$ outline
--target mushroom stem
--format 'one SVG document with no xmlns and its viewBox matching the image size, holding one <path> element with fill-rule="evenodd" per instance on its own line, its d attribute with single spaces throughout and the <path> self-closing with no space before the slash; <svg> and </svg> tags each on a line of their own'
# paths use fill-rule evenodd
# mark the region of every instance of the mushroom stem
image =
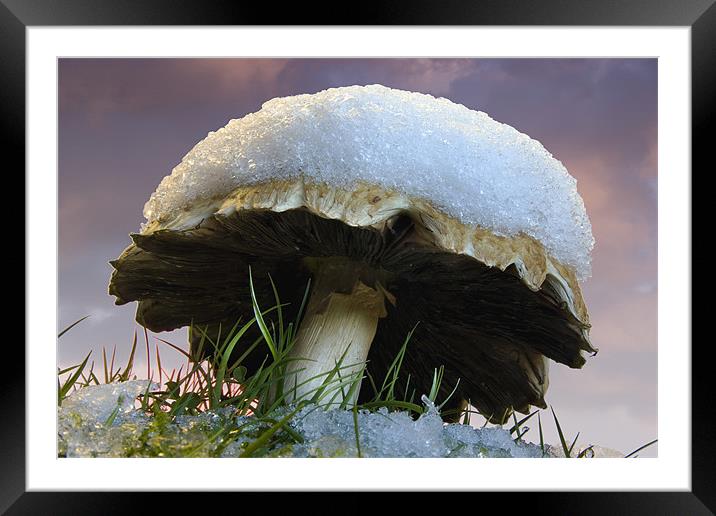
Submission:
<svg viewBox="0 0 716 516">
<path fill-rule="evenodd" d="M 373 289 L 364 283 L 366 268 L 343 260 L 325 259 L 313 264 L 313 285 L 304 317 L 289 355 L 290 361 L 284 385 L 284 391 L 289 400 L 296 400 L 304 397 L 311 399 L 339 362 L 338 374 L 334 374 L 326 390 L 326 399 L 338 403 L 342 402 L 350 389 L 350 385 L 345 385 L 337 390 L 339 381 L 346 380 L 360 371 L 365 362 L 377 329 L 378 320 L 386 315 L 384 301 L 386 294 L 379 284 Z M 356 400 L 360 384 L 346 401 L 350 404 Z"/>
</svg>

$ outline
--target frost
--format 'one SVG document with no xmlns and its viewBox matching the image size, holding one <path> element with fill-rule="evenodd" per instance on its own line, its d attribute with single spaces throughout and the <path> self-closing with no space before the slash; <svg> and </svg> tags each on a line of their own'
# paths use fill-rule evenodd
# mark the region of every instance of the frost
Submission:
<svg viewBox="0 0 716 516">
<path fill-rule="evenodd" d="M 373 85 L 333 88 L 314 94 L 272 99 L 264 104 L 261 110 L 230 122 L 198 143 L 160 184 L 145 206 L 144 214 L 149 222 L 174 214 L 197 201 L 223 197 L 239 186 L 255 184 L 270 180 L 302 177 L 345 189 L 362 181 L 425 199 L 466 224 L 479 225 L 499 234 L 514 235 L 522 232 L 535 238 L 558 260 L 573 267 L 581 280 L 590 275 L 590 255 L 594 242 L 589 221 L 574 178 L 539 142 L 509 126 L 447 99 Z"/>
</svg>

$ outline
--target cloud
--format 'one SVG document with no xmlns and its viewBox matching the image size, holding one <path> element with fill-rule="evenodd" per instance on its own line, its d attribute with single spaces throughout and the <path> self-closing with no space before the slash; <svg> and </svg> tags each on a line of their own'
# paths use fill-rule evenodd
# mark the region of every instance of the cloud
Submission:
<svg viewBox="0 0 716 516">
<path fill-rule="evenodd" d="M 276 77 L 285 65 L 286 60 L 266 59 L 61 59 L 59 67 L 59 109 L 62 114 L 79 114 L 95 125 L 102 123 L 106 116 L 113 113 L 142 113 L 192 107 L 198 105 L 222 104 L 262 95 L 272 95 Z"/>
<path fill-rule="evenodd" d="M 479 61 L 467 59 L 402 59 L 398 58 L 380 59 L 369 59 L 298 59 L 289 61 L 277 78 L 283 89 L 282 94 L 313 93 L 327 88 L 354 85 L 364 85 L 378 83 L 390 87 L 441 96 L 448 95 L 455 81 L 472 73 L 480 66 Z"/>
<path fill-rule="evenodd" d="M 650 294 L 656 292 L 658 284 L 656 280 L 652 281 L 643 282 L 638 284 L 633 287 L 634 292 L 641 294 Z"/>
<path fill-rule="evenodd" d="M 496 59 L 483 61 L 469 74 L 455 80 L 451 88 L 450 97 L 475 109 L 483 110 L 498 120 L 509 124 L 543 142 L 545 146 L 561 159 L 569 153 L 580 156 L 587 150 L 598 148 L 613 156 L 618 155 L 622 158 L 644 153 L 656 137 L 657 102 L 656 59 Z"/>
<path fill-rule="evenodd" d="M 402 59 L 393 61 L 390 71 L 390 75 L 401 78 L 405 88 L 413 91 L 428 92 L 434 95 L 446 95 L 450 92 L 454 82 L 474 72 L 479 66 L 478 62 L 472 60 L 456 59 Z"/>
<path fill-rule="evenodd" d="M 616 295 L 602 303 L 591 312 L 590 317 L 592 328 L 590 334 L 595 345 L 600 348 L 600 352 L 625 351 L 641 351 L 656 352 L 658 337 L 658 318 L 657 293 L 656 288 L 649 293 L 640 293 L 634 294 L 631 285 L 627 285 L 624 290 L 629 294 L 625 296 Z"/>
</svg>

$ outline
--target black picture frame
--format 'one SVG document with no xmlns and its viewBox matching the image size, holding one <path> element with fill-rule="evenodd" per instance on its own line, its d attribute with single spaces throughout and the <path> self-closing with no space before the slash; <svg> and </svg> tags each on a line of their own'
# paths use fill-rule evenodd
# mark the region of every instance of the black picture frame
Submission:
<svg viewBox="0 0 716 516">
<path fill-rule="evenodd" d="M 642 0 L 551 0 L 429 1 L 414 0 L 373 3 L 337 13 L 330 25 L 474 25 L 691 26 L 692 120 L 692 179 L 697 168 L 706 174 L 710 134 L 714 133 L 716 81 L 716 0 L 680 0 L 664 1 Z M 13 170 L 25 169 L 25 29 L 32 26 L 95 25 L 250 25 L 316 24 L 317 7 L 305 4 L 232 3 L 160 0 L 0 0 L 0 72 L 4 82 L 0 88 L 0 122 L 3 127 L 3 155 L 15 157 Z M 692 340 L 692 414 L 698 414 L 698 422 L 692 423 L 692 490 L 687 492 L 555 492 L 509 493 L 509 504 L 500 507 L 523 508 L 531 512 L 555 514 L 713 514 L 716 509 L 716 431 L 709 421 L 712 342 Z M 0 511 L 9 514 L 109 514 L 151 510 L 145 494 L 107 493 L 25 492 L 25 370 L 14 356 L 14 366 L 3 369 L 1 397 L 5 420 L 0 425 Z M 491 500 L 487 498 L 505 494 L 478 493 L 473 501 L 462 497 L 440 498 L 439 505 L 446 510 L 484 509 Z M 171 511 L 188 507 L 181 493 L 162 494 L 156 510 Z M 356 512 L 367 508 L 366 494 L 341 495 L 341 504 Z M 273 508 L 283 504 L 296 505 L 304 493 L 269 494 Z M 11 260 L 9 271 L 25 270 L 25 255 L 17 251 L 4 253 Z M 240 510 L 236 504 L 226 505 L 211 492 L 211 510 Z M 405 502 L 410 503 L 418 493 L 411 493 Z M 17 294 L 9 300 L 18 307 Z M 254 502 L 258 493 L 244 500 Z M 20 250 L 15 238 L 11 245 Z M 331 508 L 333 502 L 321 506 Z"/>
</svg>

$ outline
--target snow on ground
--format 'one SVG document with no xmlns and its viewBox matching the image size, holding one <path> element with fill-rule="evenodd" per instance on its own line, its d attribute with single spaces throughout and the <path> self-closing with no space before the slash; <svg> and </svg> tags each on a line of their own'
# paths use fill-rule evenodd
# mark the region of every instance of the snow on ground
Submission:
<svg viewBox="0 0 716 516">
<path fill-rule="evenodd" d="M 163 423 L 135 408 L 134 398 L 147 389 L 147 380 L 86 387 L 69 396 L 58 410 L 58 455 L 66 457 L 185 456 L 209 456 L 238 457 L 265 427 L 260 427 L 253 417 L 231 415 L 231 409 L 208 411 L 195 416 L 181 415 L 171 422 L 167 418 Z M 477 429 L 467 425 L 443 423 L 436 408 L 427 398 L 422 397 L 427 411 L 416 420 L 403 411 L 391 412 L 384 408 L 375 412 L 361 411 L 357 413 L 358 439 L 357 443 L 353 411 L 347 410 L 326 410 L 310 405 L 299 410 L 289 421 L 289 426 L 304 442 L 282 444 L 272 451 L 272 456 L 291 457 L 358 457 L 358 446 L 363 457 L 521 457 L 539 458 L 543 455 L 539 446 L 514 440 L 509 431 L 499 428 Z M 232 438 L 214 440 L 210 439 L 223 427 Z M 274 419 L 279 420 L 295 408 L 288 406 L 278 410 Z"/>
</svg>

